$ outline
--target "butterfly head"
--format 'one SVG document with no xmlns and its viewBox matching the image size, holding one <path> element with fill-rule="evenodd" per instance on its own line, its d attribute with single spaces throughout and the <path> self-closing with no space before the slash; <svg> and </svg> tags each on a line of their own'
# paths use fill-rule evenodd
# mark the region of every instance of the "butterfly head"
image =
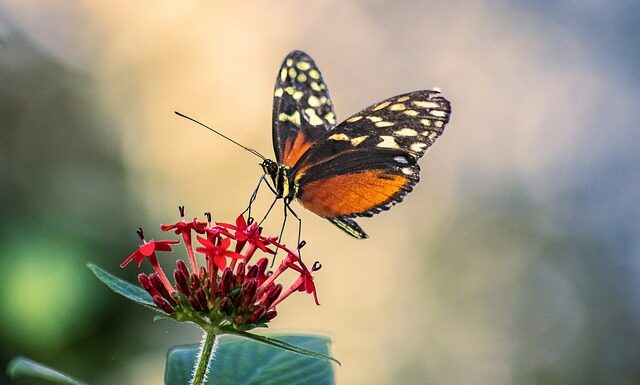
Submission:
<svg viewBox="0 0 640 385">
<path fill-rule="evenodd" d="M 274 178 L 274 184 L 278 170 L 278 164 L 275 162 L 269 159 L 265 159 L 261 164 L 261 166 L 265 174 L 268 174 L 273 180 Z"/>
<path fill-rule="evenodd" d="M 290 199 L 294 199 L 291 195 L 295 192 L 289 188 L 289 184 L 288 167 L 280 165 L 277 163 L 269 159 L 265 159 L 261 164 L 261 166 L 265 174 L 269 175 L 272 180 L 274 186 L 278 197 L 282 197 Z"/>
</svg>

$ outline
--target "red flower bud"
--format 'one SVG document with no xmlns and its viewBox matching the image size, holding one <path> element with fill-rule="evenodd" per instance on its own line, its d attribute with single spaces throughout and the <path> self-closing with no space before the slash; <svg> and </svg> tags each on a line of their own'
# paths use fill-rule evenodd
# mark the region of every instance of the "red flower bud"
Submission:
<svg viewBox="0 0 640 385">
<path fill-rule="evenodd" d="M 267 308 L 271 306 L 271 305 L 280 295 L 284 287 L 280 284 L 273 284 L 267 288 L 266 294 L 263 303 Z"/>
<path fill-rule="evenodd" d="M 152 287 L 152 286 L 148 276 L 146 274 L 142 273 L 138 275 L 138 281 L 143 288 L 148 291 L 153 288 Z"/>
<path fill-rule="evenodd" d="M 246 275 L 247 279 L 252 278 L 256 278 L 258 275 L 259 271 L 259 267 L 255 265 L 254 265 L 250 267 L 249 267 L 248 271 Z"/>
<path fill-rule="evenodd" d="M 206 295 L 203 289 L 204 288 L 199 288 L 195 293 L 196 298 L 199 304 L 203 310 L 208 312 L 209 310 Z"/>
<path fill-rule="evenodd" d="M 245 275 L 245 266 L 244 262 L 239 262 L 237 266 L 236 271 L 235 284 L 238 285 L 243 283 Z"/>
<path fill-rule="evenodd" d="M 162 297 L 158 295 L 156 295 L 152 297 L 153 302 L 160 308 L 168 314 L 172 314 L 174 312 L 174 308 Z"/>
<path fill-rule="evenodd" d="M 149 280 L 154 289 L 165 299 L 173 306 L 176 306 L 176 304 L 167 290 L 162 281 L 162 280 L 157 273 L 153 273 L 149 275 Z"/>
<path fill-rule="evenodd" d="M 255 296 L 258 284 L 255 279 L 251 279 L 246 281 L 242 288 L 243 294 L 243 307 L 246 308 L 251 304 L 255 302 Z"/>
<path fill-rule="evenodd" d="M 258 268 L 259 275 L 265 275 L 266 269 L 269 263 L 268 259 L 266 258 L 260 258 L 256 263 L 256 265 Z"/>
<path fill-rule="evenodd" d="M 262 322 L 267 322 L 271 320 L 277 316 L 277 311 L 273 309 L 266 312 L 262 318 L 259 320 Z"/>
<path fill-rule="evenodd" d="M 199 277 L 198 275 L 194 273 L 195 274 L 191 274 L 190 279 L 190 287 L 192 292 L 194 292 L 198 290 L 201 287 Z"/>
<path fill-rule="evenodd" d="M 205 311 L 205 308 L 202 307 L 199 302 L 197 298 L 195 293 L 192 294 L 192 295 L 188 297 L 188 300 L 194 310 L 201 312 Z"/>
<path fill-rule="evenodd" d="M 179 259 L 176 263 L 176 270 L 179 270 L 184 273 L 185 277 L 189 275 L 188 269 L 184 261 Z"/>
<path fill-rule="evenodd" d="M 259 305 L 251 314 L 247 320 L 250 323 L 255 323 L 266 313 L 267 307 L 263 305 Z"/>
<path fill-rule="evenodd" d="M 174 272 L 174 277 L 176 285 L 178 291 L 186 296 L 189 296 L 191 292 L 188 283 L 188 277 L 187 272 L 177 268 Z"/>
<path fill-rule="evenodd" d="M 222 274 L 222 276 L 220 280 L 220 284 L 218 288 L 219 292 L 221 296 L 226 296 L 234 280 L 233 274 L 229 268 L 225 268 L 225 269 Z"/>
<path fill-rule="evenodd" d="M 233 306 L 230 299 L 228 297 L 224 297 L 220 302 L 220 308 L 224 314 L 230 315 L 233 311 Z"/>
</svg>

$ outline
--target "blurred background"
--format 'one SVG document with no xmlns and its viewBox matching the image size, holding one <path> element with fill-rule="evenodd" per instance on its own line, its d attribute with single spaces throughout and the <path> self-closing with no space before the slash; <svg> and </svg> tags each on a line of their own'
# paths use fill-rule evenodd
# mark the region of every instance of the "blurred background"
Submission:
<svg viewBox="0 0 640 385">
<path fill-rule="evenodd" d="M 338 384 L 640 384 L 640 195 L 640 130 L 640 3 L 636 1 L 336 1 L 181 1 L 104 1 L 0 0 L 0 304 L 0 364 L 21 353 L 96 384 L 162 384 L 165 352 L 172 345 L 199 342 L 199 332 L 191 325 L 152 321 L 153 314 L 109 292 L 84 267 L 90 261 L 132 281 L 138 271 L 132 264 L 122 271 L 117 265 L 137 246 L 136 227 L 144 226 L 149 237 L 162 238 L 158 224 L 176 222 L 178 204 L 186 205 L 188 217 L 212 210 L 216 219 L 230 222 L 242 210 L 261 173 L 256 158 L 172 113 L 177 110 L 190 114 L 271 157 L 271 116 L 273 83 L 282 58 L 293 48 L 307 51 L 323 70 L 340 120 L 379 100 L 404 92 L 438 86 L 452 102 L 454 115 L 444 134 L 422 160 L 422 183 L 394 210 L 359 222 L 372 238 L 355 242 L 321 219 L 297 206 L 304 219 L 305 256 L 324 263 L 316 279 L 321 307 L 304 295 L 286 302 L 271 327 L 272 331 L 323 333 L 333 338 L 333 353 L 344 364 L 336 369 Z M 267 223 L 267 233 L 278 234 L 281 219 L 275 214 Z M 266 208 L 271 197 L 265 189 L 256 207 Z M 292 226 L 285 236 L 296 236 Z"/>
</svg>

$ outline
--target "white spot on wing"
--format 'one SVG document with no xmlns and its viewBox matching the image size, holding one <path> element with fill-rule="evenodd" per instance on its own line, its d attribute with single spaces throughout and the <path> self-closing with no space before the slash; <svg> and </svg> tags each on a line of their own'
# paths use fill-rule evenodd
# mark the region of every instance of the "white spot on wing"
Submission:
<svg viewBox="0 0 640 385">
<path fill-rule="evenodd" d="M 333 125 L 335 125 L 336 121 L 335 118 L 335 114 L 332 112 L 328 112 L 324 117 L 327 122 Z"/>
<path fill-rule="evenodd" d="M 403 128 L 399 130 L 394 132 L 395 135 L 400 136 L 417 136 L 417 131 L 414 130 L 409 128 Z"/>
<path fill-rule="evenodd" d="M 412 144 L 411 143 L 410 150 L 414 152 L 422 152 L 427 145 L 426 143 L 420 142 L 416 142 Z"/>
<path fill-rule="evenodd" d="M 388 101 L 379 104 L 373 108 L 373 111 L 377 111 L 386 107 L 390 105 L 392 103 Z"/>
<path fill-rule="evenodd" d="M 379 137 L 383 140 L 378 145 L 377 143 L 377 147 L 386 148 L 400 148 L 398 144 L 396 142 L 393 136 L 381 136 Z"/>
<path fill-rule="evenodd" d="M 308 118 L 309 123 L 314 126 L 318 126 L 324 124 L 324 121 L 316 114 L 315 110 L 311 108 L 308 108 L 304 110 L 304 111 Z"/>
<path fill-rule="evenodd" d="M 278 117 L 279 121 L 289 121 L 296 125 L 296 126 L 300 126 L 301 122 L 300 121 L 300 115 L 299 111 L 295 111 L 293 114 L 289 115 L 285 113 L 280 113 Z"/>
<path fill-rule="evenodd" d="M 393 158 L 396 162 L 403 164 L 408 164 L 408 160 L 403 156 L 397 156 Z"/>
<path fill-rule="evenodd" d="M 299 69 L 305 71 L 309 70 L 311 67 L 311 66 L 308 62 L 302 61 L 301 61 L 297 63 L 296 66 Z"/>
<path fill-rule="evenodd" d="M 359 145 L 360 144 L 367 138 L 368 138 L 368 135 L 363 135 L 365 136 L 362 136 L 351 139 L 351 143 L 354 147 Z"/>
<path fill-rule="evenodd" d="M 413 102 L 411 103 L 420 108 L 429 108 L 427 109 L 439 108 L 439 104 L 435 102 L 431 101 L 411 101 Z"/>
<path fill-rule="evenodd" d="M 319 98 L 313 95 L 310 95 L 308 99 L 308 104 L 312 107 L 318 107 L 320 106 L 320 102 Z"/>
<path fill-rule="evenodd" d="M 338 133 L 340 134 L 334 134 L 328 137 L 329 140 L 344 141 L 349 141 L 350 139 L 347 135 L 343 133 Z"/>
<path fill-rule="evenodd" d="M 375 123 L 375 126 L 379 128 L 389 127 L 394 125 L 396 123 L 392 122 L 386 121 L 383 121 Z"/>
</svg>

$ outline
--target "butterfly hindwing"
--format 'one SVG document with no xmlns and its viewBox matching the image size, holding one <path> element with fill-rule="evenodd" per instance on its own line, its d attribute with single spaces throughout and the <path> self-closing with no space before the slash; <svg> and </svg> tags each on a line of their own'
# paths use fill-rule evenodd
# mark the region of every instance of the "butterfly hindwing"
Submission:
<svg viewBox="0 0 640 385">
<path fill-rule="evenodd" d="M 416 91 L 388 99 L 374 105 L 347 119 L 316 142 L 304 155 L 293 168 L 298 198 L 304 207 L 328 219 L 354 237 L 361 238 L 358 234 L 366 235 L 349 217 L 370 216 L 387 209 L 401 201 L 419 180 L 419 168 L 417 161 L 442 133 L 451 113 L 450 103 L 437 91 Z"/>
<path fill-rule="evenodd" d="M 317 214 L 326 218 L 370 216 L 387 209 L 401 200 L 419 180 L 419 168 L 416 158 L 401 149 L 379 148 L 358 148 L 343 151 L 322 162 L 314 164 L 296 173 L 295 181 L 298 199 L 303 206 Z"/>
<path fill-rule="evenodd" d="M 320 138 L 336 125 L 336 117 L 327 87 L 318 68 L 312 58 L 302 51 L 292 51 L 285 58 L 278 73 L 274 93 L 273 116 L 273 143 L 277 163 L 286 166 L 293 166 L 304 153 Z"/>
</svg>

